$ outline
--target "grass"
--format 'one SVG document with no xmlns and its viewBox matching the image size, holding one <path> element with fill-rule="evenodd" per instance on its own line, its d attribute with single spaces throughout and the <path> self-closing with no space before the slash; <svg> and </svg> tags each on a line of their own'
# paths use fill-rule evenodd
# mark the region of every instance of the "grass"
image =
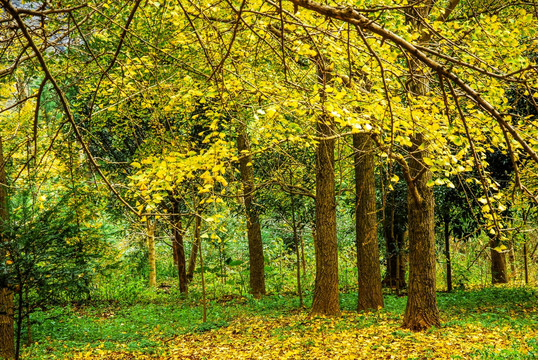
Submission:
<svg viewBox="0 0 538 360">
<path fill-rule="evenodd" d="M 438 302 L 443 323 L 442 327 L 422 333 L 413 333 L 399 327 L 405 307 L 405 297 L 385 296 L 385 309 L 377 313 L 361 314 L 355 312 L 356 294 L 341 294 L 342 316 L 337 318 L 308 317 L 308 309 L 299 307 L 298 299 L 293 296 L 268 296 L 260 300 L 235 296 L 210 300 L 207 323 L 201 323 L 201 307 L 197 296 L 187 299 L 174 295 L 141 298 L 139 302 L 96 302 L 82 306 L 70 305 L 37 312 L 31 315 L 33 343 L 23 349 L 24 358 L 32 359 L 97 358 L 118 359 L 141 358 L 226 358 L 227 351 L 218 356 L 215 349 L 228 348 L 239 358 L 248 358 L 251 347 L 256 346 L 266 349 L 261 352 L 284 358 L 346 358 L 347 351 L 358 346 L 360 353 L 371 358 L 394 355 L 398 358 L 413 358 L 415 353 L 420 358 L 440 358 L 448 354 L 447 358 L 526 359 L 538 357 L 538 289 L 529 287 L 493 287 L 480 289 L 438 294 Z M 310 305 L 311 297 L 306 297 L 305 304 Z M 326 343 L 327 338 L 335 338 L 333 343 Z"/>
</svg>

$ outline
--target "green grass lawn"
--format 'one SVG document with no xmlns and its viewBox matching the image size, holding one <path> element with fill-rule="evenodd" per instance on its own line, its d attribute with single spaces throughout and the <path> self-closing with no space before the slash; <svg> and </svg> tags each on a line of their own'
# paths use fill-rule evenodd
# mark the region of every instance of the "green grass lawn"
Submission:
<svg viewBox="0 0 538 360">
<path fill-rule="evenodd" d="M 377 313 L 361 314 L 355 312 L 356 294 L 341 294 L 342 317 L 333 318 L 309 318 L 307 309 L 300 308 L 298 300 L 295 296 L 268 296 L 260 300 L 230 296 L 210 301 L 208 307 L 208 322 L 202 323 L 202 310 L 200 302 L 171 295 L 146 296 L 135 302 L 98 302 L 81 306 L 72 305 L 51 308 L 31 315 L 32 344 L 23 348 L 23 358 L 33 359 L 94 358 L 99 359 L 164 358 L 177 359 L 227 358 L 230 352 L 219 353 L 220 349 L 233 350 L 235 358 L 274 356 L 281 358 L 372 358 L 455 358 L 530 359 L 538 356 L 538 289 L 530 287 L 494 287 L 437 294 L 443 326 L 418 334 L 399 328 L 407 298 L 385 295 L 385 309 Z M 310 304 L 311 298 L 307 296 L 306 303 Z"/>
</svg>

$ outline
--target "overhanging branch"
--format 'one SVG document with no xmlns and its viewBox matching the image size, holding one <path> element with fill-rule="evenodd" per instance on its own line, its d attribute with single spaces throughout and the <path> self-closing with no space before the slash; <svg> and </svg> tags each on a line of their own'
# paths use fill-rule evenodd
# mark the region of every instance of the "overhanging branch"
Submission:
<svg viewBox="0 0 538 360">
<path fill-rule="evenodd" d="M 527 154 L 531 158 L 538 164 L 538 155 L 522 137 L 516 128 L 511 125 L 505 120 L 500 112 L 477 92 L 456 75 L 441 64 L 429 57 L 415 45 L 407 41 L 393 32 L 384 28 L 375 22 L 351 7 L 334 7 L 322 4 L 309 0 L 288 0 L 296 5 L 334 19 L 338 19 L 374 33 L 400 47 L 428 67 L 451 81 L 465 93 L 476 104 L 495 119 L 522 147 Z"/>
</svg>

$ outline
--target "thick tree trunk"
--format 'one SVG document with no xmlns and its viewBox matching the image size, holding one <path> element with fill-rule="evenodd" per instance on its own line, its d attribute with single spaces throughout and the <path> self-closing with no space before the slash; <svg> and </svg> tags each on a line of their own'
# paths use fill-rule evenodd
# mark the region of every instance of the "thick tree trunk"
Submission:
<svg viewBox="0 0 538 360">
<path fill-rule="evenodd" d="M 422 134 L 417 134 L 412 139 L 413 145 L 409 159 L 410 176 L 415 180 L 409 185 L 408 198 L 409 254 L 409 280 L 408 297 L 403 326 L 413 330 L 423 330 L 433 326 L 440 326 L 440 321 L 436 298 L 435 246 L 434 231 L 434 203 L 433 188 L 426 185 L 432 178 L 432 173 L 424 165 L 423 159 L 428 156 L 427 151 L 419 148 L 424 142 Z"/>
<path fill-rule="evenodd" d="M 447 292 L 451 292 L 453 288 L 452 283 L 451 257 L 450 246 L 450 231 L 449 227 L 450 221 L 449 215 L 444 218 L 444 227 L 445 247 L 446 269 Z"/>
<path fill-rule="evenodd" d="M 492 239 L 490 243 L 491 251 L 491 266 L 492 284 L 499 284 L 508 282 L 506 274 L 507 270 L 506 263 L 506 258 L 505 253 L 499 252 L 494 248 L 498 246 L 498 240 Z"/>
<path fill-rule="evenodd" d="M 254 183 L 254 177 L 252 165 L 252 161 L 246 128 L 243 126 L 238 135 L 237 144 L 240 157 L 239 161 L 241 177 L 243 185 L 243 198 L 245 207 L 247 222 L 247 233 L 249 248 L 250 274 L 250 288 L 251 292 L 256 299 L 266 294 L 265 283 L 264 264 L 263 245 L 261 233 L 261 228 L 258 213 L 253 201 Z"/>
<path fill-rule="evenodd" d="M 155 235 L 156 221 L 152 222 L 149 217 L 147 220 L 147 237 L 148 247 L 149 269 L 150 267 L 149 276 L 149 286 L 154 289 L 157 285 L 156 276 L 156 264 L 155 241 Z"/>
<path fill-rule="evenodd" d="M 436 297 L 436 275 L 434 209 L 433 187 L 426 186 L 433 176 L 431 171 L 424 163 L 424 158 L 428 157 L 427 144 L 421 131 L 415 129 L 415 133 L 411 138 L 412 145 L 408 162 L 409 168 L 409 175 L 412 180 L 408 181 L 408 222 L 409 244 L 409 278 L 408 297 L 403 326 L 413 330 L 421 330 L 440 325 L 440 320 Z M 420 41 L 426 43 L 432 34 L 424 30 L 423 19 L 427 19 L 434 1 L 428 0 L 420 7 L 409 9 L 406 13 L 415 30 L 423 31 Z M 429 81 L 427 75 L 423 73 L 417 60 L 411 59 L 409 71 L 411 76 L 410 90 L 418 96 L 425 96 L 429 91 Z"/>
<path fill-rule="evenodd" d="M 7 279 L 0 278 L 0 359 L 12 359 L 15 355 L 14 328 L 14 316 L 13 293 L 8 287 Z M 4 161 L 2 139 L 0 136 L 0 242 L 6 241 L 2 230 L 7 224 L 8 219 L 7 182 L 5 168 L 6 161 Z M 0 261 L 6 262 L 6 252 L 0 249 Z"/>
<path fill-rule="evenodd" d="M 186 272 L 186 262 L 184 245 L 182 223 L 181 219 L 179 201 L 172 197 L 173 207 L 172 223 L 173 229 L 173 236 L 174 234 L 173 243 L 174 241 L 173 247 L 176 255 L 174 256 L 177 260 L 178 277 L 179 281 L 179 288 L 181 293 L 188 293 L 188 284 Z"/>
<path fill-rule="evenodd" d="M 338 259 L 336 229 L 336 209 L 334 176 L 335 168 L 334 152 L 335 144 L 335 139 L 330 137 L 334 135 L 334 124 L 332 119 L 324 113 L 317 118 L 317 133 L 320 138 L 316 151 L 316 188 L 315 211 L 315 221 L 316 235 L 314 239 L 315 245 L 316 273 L 313 303 L 311 310 L 313 314 L 335 315 L 340 313 L 339 304 L 338 273 Z M 319 82 L 326 85 L 330 77 L 329 71 L 324 68 L 323 61 L 319 60 L 318 69 Z"/>
<path fill-rule="evenodd" d="M 358 282 L 358 297 L 357 310 L 376 310 L 384 307 L 382 292 L 377 231 L 376 200 L 375 193 L 374 160 L 372 141 L 368 134 L 353 134 L 353 146 L 355 150 L 355 183 L 357 200 L 356 201 L 356 235 Z"/>
<path fill-rule="evenodd" d="M 0 288 L 0 359 L 11 359 L 15 357 L 14 336 L 14 319 L 13 296 L 13 292 L 7 288 Z"/>
<path fill-rule="evenodd" d="M 196 259 L 198 251 L 200 246 L 201 238 L 201 216 L 195 215 L 194 233 L 194 237 L 191 252 L 189 256 L 189 260 L 187 272 L 187 278 L 188 282 L 191 282 L 193 278 L 196 263 Z"/>
</svg>

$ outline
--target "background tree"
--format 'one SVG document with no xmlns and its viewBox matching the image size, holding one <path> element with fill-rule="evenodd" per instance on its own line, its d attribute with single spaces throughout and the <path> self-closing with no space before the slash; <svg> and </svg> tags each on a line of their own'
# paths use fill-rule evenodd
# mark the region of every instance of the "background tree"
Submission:
<svg viewBox="0 0 538 360">
<path fill-rule="evenodd" d="M 253 295 L 258 298 L 266 294 L 265 283 L 263 246 L 260 221 L 254 198 L 255 187 L 254 183 L 253 162 L 252 158 L 250 154 L 250 149 L 246 126 L 241 126 L 237 138 L 237 144 L 239 160 L 239 165 L 243 187 L 243 198 L 246 214 L 249 250 L 250 270 L 250 287 Z"/>
<path fill-rule="evenodd" d="M 12 261 L 9 257 L 6 249 L 2 246 L 0 249 L 1 274 L 0 275 L 0 358 L 10 359 L 15 357 L 14 327 L 13 294 L 11 287 L 13 285 L 7 271 L 9 266 Z M 3 146 L 3 140 L 0 134 L 0 240 L 2 243 L 8 241 L 6 234 L 9 226 L 8 223 L 9 218 L 7 188 L 6 168 L 7 162 L 4 157 Z"/>
</svg>

